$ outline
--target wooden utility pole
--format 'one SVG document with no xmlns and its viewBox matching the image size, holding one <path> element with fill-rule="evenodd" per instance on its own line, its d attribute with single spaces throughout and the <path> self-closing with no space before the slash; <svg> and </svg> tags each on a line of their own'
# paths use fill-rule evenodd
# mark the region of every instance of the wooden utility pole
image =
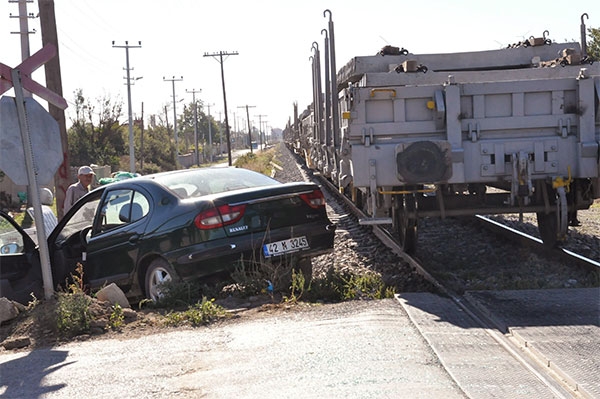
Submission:
<svg viewBox="0 0 600 399">
<path fill-rule="evenodd" d="M 228 155 L 228 165 L 232 166 L 231 142 L 230 135 L 230 129 L 228 119 L 227 104 L 224 74 L 223 61 L 224 63 L 223 56 L 238 55 L 238 52 L 228 52 L 220 51 L 217 53 L 209 54 L 205 52 L 204 57 L 210 56 L 213 57 L 219 61 L 221 68 L 222 85 L 224 104 L 225 122 L 227 143 Z"/>
<path fill-rule="evenodd" d="M 54 4 L 54 0 L 38 0 L 38 5 L 39 11 L 42 42 L 42 46 L 51 43 L 56 47 L 57 53 L 55 57 L 45 63 L 46 87 L 55 93 L 62 97 L 63 94 L 59 54 L 60 54 L 58 42 L 56 24 Z M 63 152 L 63 161 L 58 170 L 54 178 L 55 186 L 56 209 L 59 220 L 63 215 L 63 205 L 67 188 L 71 184 L 70 171 L 70 166 L 68 156 L 68 139 L 64 111 L 48 102 L 48 109 L 51 116 L 58 122 Z"/>
</svg>

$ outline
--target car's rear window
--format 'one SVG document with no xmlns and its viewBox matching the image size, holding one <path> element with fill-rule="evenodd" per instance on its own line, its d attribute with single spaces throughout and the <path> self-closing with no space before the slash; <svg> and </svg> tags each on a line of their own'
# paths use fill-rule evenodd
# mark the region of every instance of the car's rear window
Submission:
<svg viewBox="0 0 600 399">
<path fill-rule="evenodd" d="M 249 170 L 241 168 L 226 167 L 224 168 L 206 168 L 182 171 L 181 172 L 157 175 L 154 179 L 167 187 L 177 195 L 182 198 L 187 198 L 213 194 L 240 189 L 274 185 L 282 184 L 277 181 L 265 175 Z"/>
</svg>

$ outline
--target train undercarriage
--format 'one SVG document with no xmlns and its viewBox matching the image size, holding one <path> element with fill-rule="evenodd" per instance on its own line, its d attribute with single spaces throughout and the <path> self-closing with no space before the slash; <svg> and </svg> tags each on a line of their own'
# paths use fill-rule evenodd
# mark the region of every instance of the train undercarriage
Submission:
<svg viewBox="0 0 600 399">
<path fill-rule="evenodd" d="M 351 188 L 346 191 L 356 205 L 360 207 L 366 214 L 375 216 L 360 220 L 363 225 L 386 224 L 391 225 L 406 253 L 412 253 L 416 250 L 418 237 L 418 222 L 420 218 L 431 217 L 445 218 L 449 217 L 500 214 L 515 214 L 536 213 L 539 233 L 544 244 L 550 247 L 558 246 L 566 240 L 569 225 L 574 225 L 578 223 L 576 216 L 578 210 L 588 209 L 594 202 L 592 179 L 578 179 L 567 183 L 558 184 L 541 180 L 534 182 L 534 194 L 530 197 L 513 197 L 510 188 L 481 184 L 396 186 L 378 190 L 373 196 L 368 188 L 359 189 Z"/>
</svg>

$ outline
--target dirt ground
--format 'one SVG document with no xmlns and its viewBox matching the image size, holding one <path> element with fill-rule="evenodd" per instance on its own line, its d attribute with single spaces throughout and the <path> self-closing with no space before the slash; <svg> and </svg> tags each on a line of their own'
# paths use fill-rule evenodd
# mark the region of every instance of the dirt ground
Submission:
<svg viewBox="0 0 600 399">
<path fill-rule="evenodd" d="M 112 310 L 109 304 L 103 304 L 96 301 L 91 305 L 93 319 L 89 333 L 73 336 L 68 336 L 58 331 L 56 324 L 56 315 L 57 301 L 53 299 L 46 301 L 41 301 L 31 309 L 21 313 L 14 319 L 0 324 L 0 351 L 15 350 L 27 350 L 52 347 L 68 342 L 119 337 L 119 339 L 134 339 L 141 336 L 171 329 L 184 328 L 188 327 L 185 323 L 179 326 L 172 326 L 168 324 L 166 315 L 170 310 L 145 308 L 125 311 L 122 325 L 115 329 L 110 327 L 108 323 Z M 284 302 L 279 298 L 272 298 L 266 295 L 247 298 L 237 298 L 233 297 L 217 300 L 217 304 L 225 309 L 226 314 L 214 322 L 227 322 L 256 317 L 292 309 L 300 309 L 310 304 Z"/>
</svg>

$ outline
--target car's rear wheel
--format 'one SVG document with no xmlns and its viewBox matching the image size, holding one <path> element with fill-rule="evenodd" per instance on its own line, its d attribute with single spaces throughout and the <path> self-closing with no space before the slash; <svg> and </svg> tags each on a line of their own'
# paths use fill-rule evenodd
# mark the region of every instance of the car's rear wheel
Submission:
<svg viewBox="0 0 600 399">
<path fill-rule="evenodd" d="M 155 302 L 160 301 L 160 299 L 164 297 L 166 291 L 165 283 L 174 282 L 178 281 L 177 276 L 170 264 L 164 258 L 158 258 L 151 262 L 146 272 L 145 279 L 145 289 L 146 297 Z"/>
</svg>

